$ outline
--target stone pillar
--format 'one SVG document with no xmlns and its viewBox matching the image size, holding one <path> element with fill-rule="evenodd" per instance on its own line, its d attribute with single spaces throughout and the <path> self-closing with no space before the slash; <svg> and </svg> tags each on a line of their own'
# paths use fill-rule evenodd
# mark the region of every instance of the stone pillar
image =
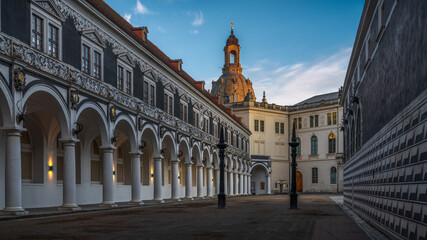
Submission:
<svg viewBox="0 0 427 240">
<path fill-rule="evenodd" d="M 248 183 L 247 185 L 248 181 L 248 177 L 246 173 L 244 176 L 243 184 L 244 182 L 244 194 L 247 195 L 248 195 Z"/>
<path fill-rule="evenodd" d="M 207 186 L 207 197 L 212 198 L 213 193 L 212 192 L 212 188 L 213 184 L 212 179 L 212 167 L 208 167 L 207 170 L 206 184 Z"/>
<path fill-rule="evenodd" d="M 229 173 L 229 196 L 233 196 L 234 194 L 234 174 L 231 170 Z"/>
<path fill-rule="evenodd" d="M 236 196 L 240 195 L 239 192 L 239 174 L 240 173 L 236 172 L 234 174 L 234 184 L 235 182 L 234 192 Z"/>
<path fill-rule="evenodd" d="M 63 203 L 59 210 L 69 210 L 74 211 L 80 209 L 76 203 L 76 174 L 75 151 L 75 141 L 72 140 L 63 142 L 64 157 L 63 160 Z"/>
<path fill-rule="evenodd" d="M 252 195 L 251 184 L 251 175 L 248 175 L 248 194 Z"/>
<path fill-rule="evenodd" d="M 197 166 L 198 170 L 197 175 L 197 197 L 202 198 L 203 198 L 203 166 Z"/>
<path fill-rule="evenodd" d="M 100 206 L 114 207 L 118 206 L 114 203 L 114 196 L 113 163 L 113 148 L 104 148 L 103 151 L 103 201 Z"/>
<path fill-rule="evenodd" d="M 267 194 L 271 194 L 271 185 L 270 187 L 271 183 L 271 177 L 272 176 L 268 175 L 267 180 Z"/>
<path fill-rule="evenodd" d="M 5 173 L 5 207 L 2 211 L 2 214 L 13 215 L 25 215 L 29 213 L 22 208 L 21 189 L 21 144 L 20 140 L 21 132 L 20 130 L 9 130 L 6 135 L 6 150 Z"/>
<path fill-rule="evenodd" d="M 140 153 L 129 153 L 131 154 L 132 162 L 132 198 L 131 203 L 134 204 L 139 205 L 143 205 L 141 193 L 141 184 L 140 157 Z"/>
<path fill-rule="evenodd" d="M 217 196 L 220 192 L 220 169 L 215 169 L 215 189 L 216 191 L 215 192 Z"/>
<path fill-rule="evenodd" d="M 179 196 L 179 188 L 178 169 L 178 164 L 179 160 L 177 159 L 175 160 L 171 160 L 171 173 L 172 191 L 172 199 L 180 201 Z"/>
<path fill-rule="evenodd" d="M 243 184 L 244 182 L 243 174 L 239 174 L 240 177 L 239 184 L 240 185 L 239 190 L 240 195 L 245 195 Z"/>
<path fill-rule="evenodd" d="M 162 175 L 163 177 L 162 170 L 162 161 L 163 157 L 161 156 L 156 156 L 158 157 L 154 157 L 154 200 L 162 203 L 164 202 L 162 196 Z"/>
<path fill-rule="evenodd" d="M 186 163 L 186 175 L 185 173 L 186 181 L 185 179 L 186 187 L 186 199 L 193 200 L 192 193 L 192 163 Z"/>
</svg>

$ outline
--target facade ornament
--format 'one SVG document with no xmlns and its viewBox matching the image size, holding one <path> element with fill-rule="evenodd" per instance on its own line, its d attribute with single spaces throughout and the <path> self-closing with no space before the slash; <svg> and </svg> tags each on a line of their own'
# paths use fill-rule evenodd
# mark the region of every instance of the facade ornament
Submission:
<svg viewBox="0 0 427 240">
<path fill-rule="evenodd" d="M 110 109 L 110 120 L 111 122 L 115 122 L 117 114 L 116 112 L 116 108 L 113 106 L 111 106 Z"/>
<path fill-rule="evenodd" d="M 138 127 L 139 131 L 142 131 L 143 129 L 143 117 L 139 116 L 138 119 Z"/>
<path fill-rule="evenodd" d="M 80 98 L 79 100 L 79 95 L 77 90 L 74 89 L 70 91 L 70 98 L 71 108 L 76 110 L 77 108 L 77 103 L 78 105 Z"/>
<path fill-rule="evenodd" d="M 72 134 L 77 137 L 79 133 L 83 130 L 83 125 L 77 122 L 75 122 L 76 128 L 73 128 L 72 130 Z"/>
<path fill-rule="evenodd" d="M 15 88 L 17 91 L 21 91 L 25 88 L 26 82 L 26 78 L 25 73 L 23 68 L 19 66 L 14 66 L 14 72 L 13 70 L 14 76 L 14 80 Z"/>
</svg>

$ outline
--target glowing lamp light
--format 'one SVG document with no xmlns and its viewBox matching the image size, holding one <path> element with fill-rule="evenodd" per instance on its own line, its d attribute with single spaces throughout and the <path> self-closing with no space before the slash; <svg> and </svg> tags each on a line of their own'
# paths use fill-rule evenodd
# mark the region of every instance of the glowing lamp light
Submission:
<svg viewBox="0 0 427 240">
<path fill-rule="evenodd" d="M 49 180 L 52 180 L 53 178 L 53 161 L 51 157 L 50 156 L 48 163 L 48 171 L 49 169 L 48 174 Z"/>
</svg>

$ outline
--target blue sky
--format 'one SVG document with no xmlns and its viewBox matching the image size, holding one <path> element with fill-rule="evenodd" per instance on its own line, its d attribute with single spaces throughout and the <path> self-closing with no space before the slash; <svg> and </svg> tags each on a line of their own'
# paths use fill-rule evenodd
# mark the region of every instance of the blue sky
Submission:
<svg viewBox="0 0 427 240">
<path fill-rule="evenodd" d="M 234 22 L 234 32 L 241 46 L 241 61 L 244 76 L 251 79 L 258 102 L 262 97 L 262 92 L 266 90 L 267 102 L 285 105 L 291 105 L 314 95 L 335 91 L 343 84 L 345 74 L 363 7 L 364 0 L 296 0 L 257 1 L 245 0 L 222 1 L 213 0 L 104 0 L 108 4 L 134 26 L 147 26 L 149 30 L 148 38 L 172 59 L 183 59 L 183 69 L 195 79 L 206 81 L 206 88 L 210 89 L 212 80 L 218 79 L 224 62 L 223 49 L 227 38 L 230 33 L 230 22 Z"/>
</svg>

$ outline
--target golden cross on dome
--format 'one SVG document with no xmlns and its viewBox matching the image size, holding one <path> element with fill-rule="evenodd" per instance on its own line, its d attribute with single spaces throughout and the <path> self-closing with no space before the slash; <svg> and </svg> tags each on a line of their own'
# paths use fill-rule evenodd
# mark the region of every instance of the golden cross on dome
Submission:
<svg viewBox="0 0 427 240">
<path fill-rule="evenodd" d="M 234 23 L 232 21 L 231 23 L 231 30 L 233 30 L 233 27 Z"/>
</svg>

